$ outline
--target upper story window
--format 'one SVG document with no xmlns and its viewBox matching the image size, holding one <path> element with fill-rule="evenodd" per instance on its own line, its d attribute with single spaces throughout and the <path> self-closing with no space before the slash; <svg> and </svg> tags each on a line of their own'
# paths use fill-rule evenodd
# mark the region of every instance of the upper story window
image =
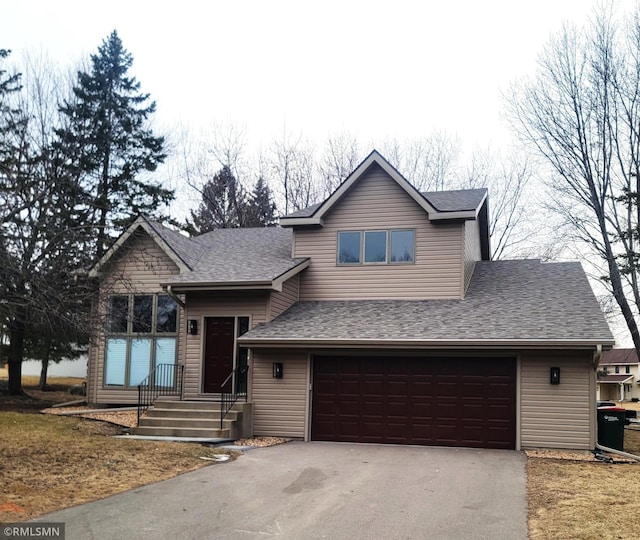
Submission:
<svg viewBox="0 0 640 540">
<path fill-rule="evenodd" d="M 620 366 L 615 366 L 615 373 L 618 374 L 620 373 Z"/>
<path fill-rule="evenodd" d="M 158 364 L 176 364 L 177 320 L 177 303 L 167 295 L 132 294 L 111 296 L 108 300 L 108 317 L 104 373 L 104 384 L 112 386 L 138 386 Z"/>
<path fill-rule="evenodd" d="M 341 265 L 366 264 L 411 263 L 415 262 L 415 231 L 410 229 L 392 230 L 338 231 L 337 247 L 337 263 Z"/>
<path fill-rule="evenodd" d="M 627 365 L 625 367 L 625 372 L 626 374 L 630 374 L 630 367 L 631 366 Z"/>
<path fill-rule="evenodd" d="M 338 264 L 357 264 L 361 262 L 361 232 L 355 231 L 338 232 Z"/>
</svg>

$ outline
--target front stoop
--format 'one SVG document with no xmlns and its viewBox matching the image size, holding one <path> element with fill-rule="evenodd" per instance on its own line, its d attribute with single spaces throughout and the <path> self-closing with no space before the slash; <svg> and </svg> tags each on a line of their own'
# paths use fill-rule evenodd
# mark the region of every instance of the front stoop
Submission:
<svg viewBox="0 0 640 540">
<path fill-rule="evenodd" d="M 139 426 L 131 430 L 134 435 L 177 437 L 238 439 L 252 436 L 252 403 L 236 402 L 225 418 L 221 430 L 220 421 L 220 403 L 203 401 L 181 401 L 159 398 L 146 412 L 139 422 Z"/>
</svg>

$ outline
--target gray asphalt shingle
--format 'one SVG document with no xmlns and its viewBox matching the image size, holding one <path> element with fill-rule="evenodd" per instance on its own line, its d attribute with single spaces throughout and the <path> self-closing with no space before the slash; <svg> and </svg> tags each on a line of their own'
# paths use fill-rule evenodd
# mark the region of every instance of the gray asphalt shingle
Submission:
<svg viewBox="0 0 640 540">
<path fill-rule="evenodd" d="M 516 340 L 537 341 L 598 340 L 604 343 L 613 343 L 613 338 L 580 263 L 541 263 L 536 260 L 514 261 L 478 262 L 467 295 L 463 300 L 428 300 L 406 301 L 396 300 L 299 302 L 273 321 L 256 327 L 240 339 L 255 340 L 307 340 L 328 341 L 353 340 L 389 341 L 400 340 L 443 341 Z"/>
<path fill-rule="evenodd" d="M 203 251 L 196 239 L 190 238 L 176 231 L 169 229 L 160 223 L 147 220 L 147 223 L 151 226 L 155 233 L 165 241 L 178 256 L 189 268 L 193 269 L 202 256 Z"/>
<path fill-rule="evenodd" d="M 219 229 L 191 239 L 178 235 L 166 235 L 162 236 L 172 248 L 190 258 L 192 271 L 173 277 L 166 283 L 179 284 L 257 282 L 268 281 L 275 279 L 303 262 L 304 258 L 292 259 L 291 252 L 292 230 L 275 227 L 263 228 Z"/>
<path fill-rule="evenodd" d="M 479 189 L 472 189 L 449 191 L 421 192 L 421 195 L 433 206 L 439 211 L 443 212 L 464 211 L 471 211 L 477 209 L 487 193 L 487 188 L 481 188 Z"/>
<path fill-rule="evenodd" d="M 487 192 L 485 188 L 473 189 L 429 192 L 421 192 L 421 195 L 433 206 L 439 211 L 443 212 L 464 211 L 469 211 L 476 210 L 482 201 Z M 311 217 L 321 205 L 322 203 L 300 210 L 283 217 L 288 218 L 298 218 Z"/>
</svg>

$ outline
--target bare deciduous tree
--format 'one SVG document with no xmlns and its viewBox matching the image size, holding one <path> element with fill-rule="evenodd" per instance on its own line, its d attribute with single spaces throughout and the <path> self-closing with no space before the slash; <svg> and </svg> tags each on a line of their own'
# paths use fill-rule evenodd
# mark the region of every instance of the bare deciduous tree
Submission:
<svg viewBox="0 0 640 540">
<path fill-rule="evenodd" d="M 284 131 L 281 139 L 273 142 L 269 159 L 271 173 L 270 177 L 277 187 L 276 192 L 281 197 L 285 214 L 305 208 L 314 204 L 320 200 L 320 195 L 314 173 L 315 165 L 314 155 L 315 150 L 312 144 L 300 135 L 296 137 Z"/>
<path fill-rule="evenodd" d="M 357 139 L 348 132 L 342 132 L 328 138 L 323 149 L 318 166 L 320 178 L 321 190 L 321 195 L 323 199 L 329 197 L 357 166 L 363 158 Z"/>
<path fill-rule="evenodd" d="M 532 166 L 527 158 L 513 153 L 506 157 L 497 154 L 488 149 L 474 152 L 456 184 L 457 188 L 488 188 L 490 204 L 490 215 L 491 259 L 500 259 L 522 256 L 530 252 L 535 234 L 539 226 L 531 221 L 532 210 L 529 187 L 532 175 Z"/>
<path fill-rule="evenodd" d="M 549 183 L 553 191 L 555 209 L 571 227 L 575 241 L 595 256 L 587 259 L 601 269 L 601 279 L 615 299 L 630 332 L 636 350 L 640 353 L 640 335 L 638 331 L 638 308 L 640 304 L 640 291 L 638 287 L 638 194 L 640 190 L 640 15 L 639 11 L 617 17 L 610 6 L 601 6 L 597 10 L 592 21 L 583 28 L 567 25 L 552 38 L 540 56 L 536 77 L 514 84 L 508 99 L 513 124 L 523 141 L 527 142 L 544 159 L 550 170 Z"/>
<path fill-rule="evenodd" d="M 461 151 L 461 143 L 459 139 L 445 132 L 441 131 L 428 136 L 400 142 L 396 139 L 388 139 L 383 142 L 381 151 L 394 166 L 421 191 L 438 191 L 451 188 L 458 178 L 459 162 Z"/>
<path fill-rule="evenodd" d="M 48 361 L 73 350 L 72 344 L 86 339 L 88 304 L 92 291 L 86 282 L 73 280 L 74 273 L 86 267 L 89 256 L 90 234 L 83 209 L 84 193 L 76 177 L 69 173 L 62 155 L 54 143 L 55 131 L 63 121 L 57 113 L 57 90 L 64 86 L 55 75 L 56 70 L 43 60 L 32 61 L 27 58 L 23 89 L 11 92 L 11 106 L 2 108 L 2 119 L 12 119 L 13 125 L 2 136 L 3 156 L 0 177 L 0 209 L 2 216 L 0 231 L 0 316 L 9 336 L 9 393 L 21 394 L 21 367 L 25 352 Z M 43 370 L 43 387 L 46 380 L 46 361 Z"/>
</svg>

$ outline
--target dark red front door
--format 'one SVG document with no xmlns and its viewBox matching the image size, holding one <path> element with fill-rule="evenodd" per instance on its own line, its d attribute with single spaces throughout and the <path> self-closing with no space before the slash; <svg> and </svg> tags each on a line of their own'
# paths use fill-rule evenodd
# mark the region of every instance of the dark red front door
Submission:
<svg viewBox="0 0 640 540">
<path fill-rule="evenodd" d="M 233 362 L 235 338 L 234 334 L 235 322 L 235 317 L 217 317 L 205 319 L 206 332 L 205 339 L 204 376 L 203 393 L 220 393 L 222 384 L 233 370 Z M 224 391 L 231 391 L 232 385 L 231 378 L 225 386 Z"/>
</svg>

